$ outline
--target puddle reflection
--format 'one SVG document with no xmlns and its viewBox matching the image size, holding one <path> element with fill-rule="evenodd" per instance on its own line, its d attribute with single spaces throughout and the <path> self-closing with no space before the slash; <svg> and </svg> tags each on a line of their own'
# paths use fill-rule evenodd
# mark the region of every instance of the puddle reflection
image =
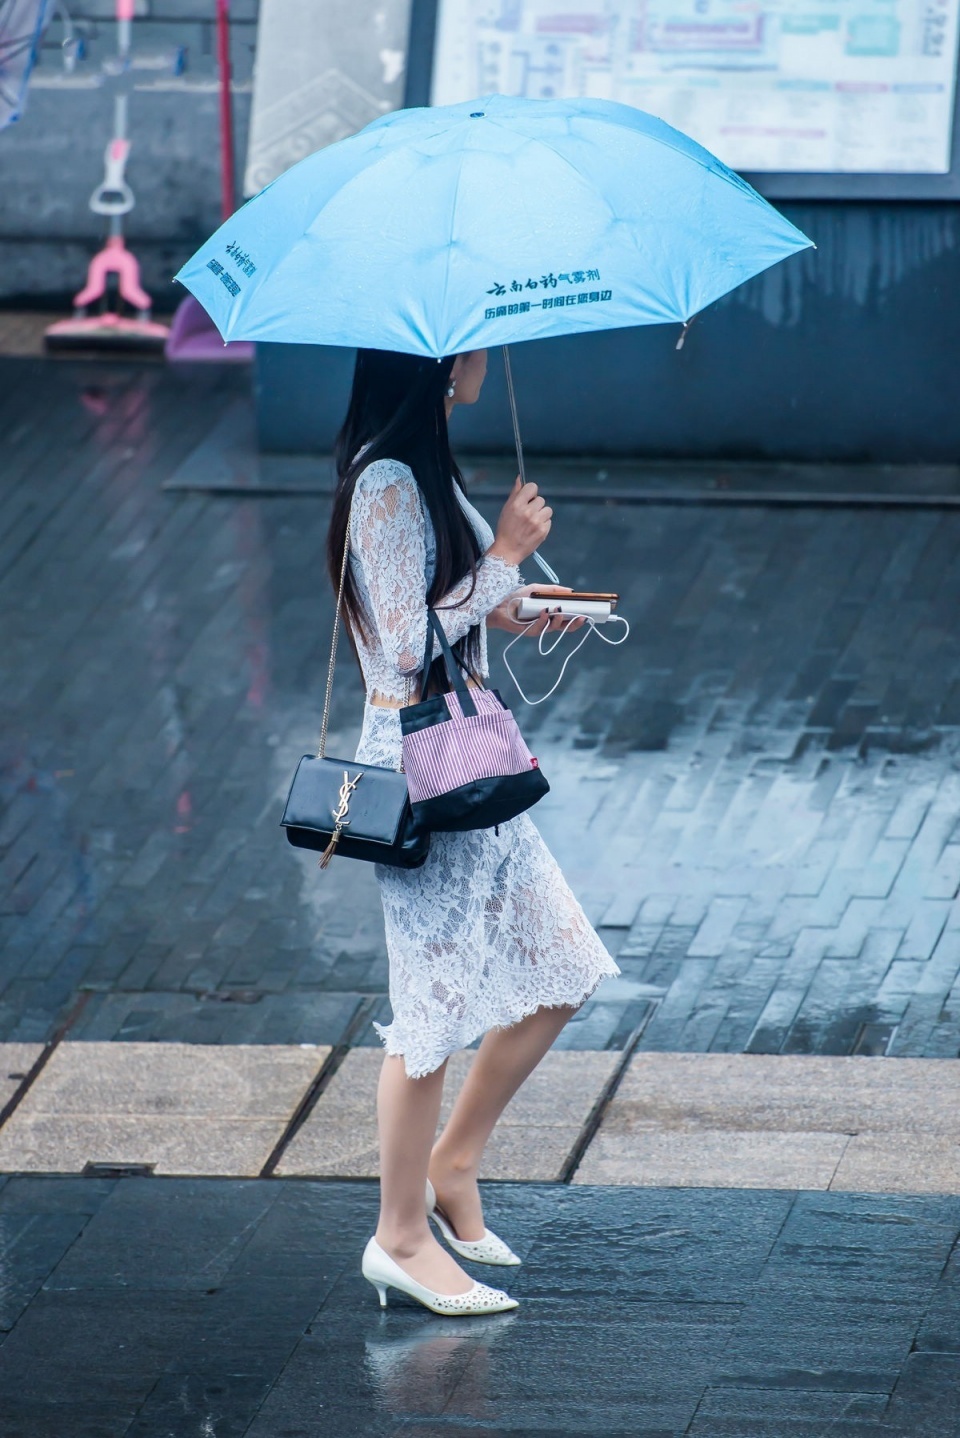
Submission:
<svg viewBox="0 0 960 1438">
<path fill-rule="evenodd" d="M 378 1407 L 393 1417 L 424 1413 L 425 1407 L 440 1413 L 455 1393 L 458 1418 L 488 1420 L 494 1416 L 489 1390 L 491 1346 L 503 1339 L 516 1320 L 518 1314 L 511 1312 L 484 1317 L 440 1318 L 418 1324 L 415 1330 L 400 1328 L 396 1317 L 382 1315 L 380 1330 L 366 1338 L 364 1360 L 366 1373 Z"/>
</svg>

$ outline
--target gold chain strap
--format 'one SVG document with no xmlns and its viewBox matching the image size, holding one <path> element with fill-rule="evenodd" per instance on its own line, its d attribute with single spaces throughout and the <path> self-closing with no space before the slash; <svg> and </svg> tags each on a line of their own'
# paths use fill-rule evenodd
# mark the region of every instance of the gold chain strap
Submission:
<svg viewBox="0 0 960 1438">
<path fill-rule="evenodd" d="M 329 663 L 319 743 L 316 758 L 322 758 L 325 751 L 333 677 L 338 643 L 342 603 L 349 556 L 349 527 L 351 515 L 348 513 L 347 525 L 336 606 L 334 618 Z"/>
<path fill-rule="evenodd" d="M 319 743 L 315 758 L 324 758 L 327 735 L 332 686 L 338 644 L 342 605 L 350 549 L 349 538 L 352 504 L 348 515 L 338 593 L 332 633 L 331 647 L 320 735 Z M 404 704 L 408 705 L 410 701 L 411 677 L 406 675 L 404 686 Z"/>
</svg>

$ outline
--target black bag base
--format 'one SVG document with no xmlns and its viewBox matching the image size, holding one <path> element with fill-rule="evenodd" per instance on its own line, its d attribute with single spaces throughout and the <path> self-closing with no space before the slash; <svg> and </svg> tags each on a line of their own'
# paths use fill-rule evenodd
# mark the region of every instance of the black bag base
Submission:
<svg viewBox="0 0 960 1438">
<path fill-rule="evenodd" d="M 431 799 L 415 802 L 411 806 L 415 820 L 421 827 L 437 832 L 457 832 L 497 827 L 530 808 L 549 792 L 550 786 L 542 771 L 537 767 L 512 775 L 476 780 Z"/>
<path fill-rule="evenodd" d="M 344 831 L 340 836 L 332 857 L 355 858 L 400 868 L 411 869 L 421 867 L 426 860 L 429 850 L 429 833 L 419 834 L 412 840 L 408 837 L 403 848 L 388 845 L 378 846 L 367 840 L 350 840 Z M 284 825 L 286 836 L 292 846 L 323 852 L 328 846 L 333 833 L 289 825 Z"/>
</svg>

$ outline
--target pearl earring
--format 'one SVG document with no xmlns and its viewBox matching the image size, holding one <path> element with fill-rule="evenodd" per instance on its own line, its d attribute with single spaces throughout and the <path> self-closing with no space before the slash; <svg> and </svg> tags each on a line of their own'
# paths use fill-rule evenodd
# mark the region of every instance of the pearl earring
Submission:
<svg viewBox="0 0 960 1438">
<path fill-rule="evenodd" d="M 452 378 L 449 386 L 446 391 L 447 397 L 453 398 L 455 393 L 456 384 L 456 380 Z"/>
</svg>

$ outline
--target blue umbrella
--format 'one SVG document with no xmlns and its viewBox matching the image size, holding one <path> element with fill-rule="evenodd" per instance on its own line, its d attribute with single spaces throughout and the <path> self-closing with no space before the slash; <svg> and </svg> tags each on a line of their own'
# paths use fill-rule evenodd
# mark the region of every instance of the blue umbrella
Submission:
<svg viewBox="0 0 960 1438">
<path fill-rule="evenodd" d="M 699 311 L 744 281 L 812 243 L 731 170 L 680 131 L 633 107 L 601 100 L 531 100 L 492 96 L 465 104 L 391 112 L 355 135 L 303 159 L 253 198 L 203 245 L 177 275 L 206 309 L 225 340 L 278 341 L 378 348 L 434 356 L 564 334 L 673 321 L 687 324 Z"/>
</svg>

